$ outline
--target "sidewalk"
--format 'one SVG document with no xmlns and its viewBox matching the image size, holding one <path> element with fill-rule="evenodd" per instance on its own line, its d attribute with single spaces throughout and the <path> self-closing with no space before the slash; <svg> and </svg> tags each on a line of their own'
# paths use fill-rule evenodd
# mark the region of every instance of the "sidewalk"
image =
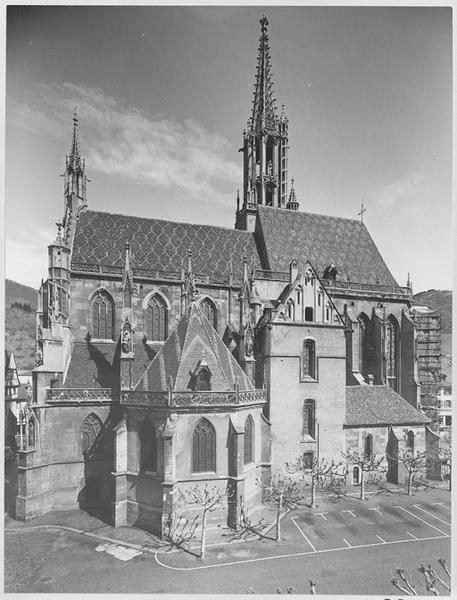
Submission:
<svg viewBox="0 0 457 600">
<path fill-rule="evenodd" d="M 16 520 L 7 515 L 5 516 L 4 527 L 5 533 L 18 533 L 42 529 L 60 529 L 87 536 L 105 542 L 123 545 L 144 552 L 178 552 L 182 550 L 176 548 L 170 549 L 170 544 L 152 534 L 134 526 L 114 527 L 93 516 L 79 509 L 65 510 L 51 512 L 26 522 Z M 206 534 L 207 547 L 214 547 L 237 543 L 246 539 L 237 540 L 238 533 L 227 526 L 219 526 L 208 529 Z M 260 508 L 252 518 L 253 524 L 263 519 L 264 526 L 261 531 L 265 534 L 274 526 L 274 510 L 268 505 Z M 190 546 L 190 550 L 199 548 L 199 532 L 197 532 L 196 538 Z M 256 534 L 251 534 L 248 539 L 257 539 Z"/>
</svg>

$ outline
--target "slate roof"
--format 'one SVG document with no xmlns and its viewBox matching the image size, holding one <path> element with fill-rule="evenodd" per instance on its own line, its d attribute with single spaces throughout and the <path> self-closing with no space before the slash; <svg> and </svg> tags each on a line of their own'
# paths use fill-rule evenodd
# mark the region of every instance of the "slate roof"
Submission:
<svg viewBox="0 0 457 600">
<path fill-rule="evenodd" d="M 345 427 L 358 426 L 403 425 L 418 425 L 432 422 L 425 415 L 412 406 L 389 386 L 383 385 L 346 386 L 346 410 Z"/>
<path fill-rule="evenodd" d="M 253 268 L 261 268 L 253 234 L 249 232 L 213 226 L 171 222 L 163 220 L 143 218 L 88 210 L 83 210 L 76 228 L 72 258 L 72 263 L 81 263 L 120 267 L 124 267 L 125 245 L 129 241 L 133 257 L 132 261 L 133 267 L 150 270 L 178 271 L 187 265 L 187 253 L 191 249 L 194 274 L 227 277 L 231 258 L 234 277 L 241 279 L 243 270 L 243 254 L 247 256 L 248 264 Z"/>
<path fill-rule="evenodd" d="M 120 350 L 119 343 L 109 343 L 75 342 L 72 353 L 70 363 L 64 383 L 63 388 L 110 388 L 117 392 L 120 384 L 119 376 L 120 368 Z M 140 343 L 135 343 L 135 355 L 132 366 L 132 376 L 134 383 L 138 380 L 157 352 L 154 348 Z"/>
<path fill-rule="evenodd" d="M 324 269 L 331 264 L 335 265 L 340 279 L 347 280 L 348 273 L 351 281 L 392 286 L 399 286 L 390 272 L 364 224 L 357 220 L 300 212 L 263 206 L 258 206 L 258 219 L 255 233 L 264 270 L 288 271 L 290 259 L 296 258 L 303 266 L 308 259 L 322 278 Z"/>
<path fill-rule="evenodd" d="M 179 323 L 149 366 L 135 389 L 153 391 L 166 391 L 170 376 L 173 378 L 173 391 L 185 391 L 189 390 L 191 375 L 199 361 L 204 360 L 211 372 L 211 391 L 233 391 L 237 381 L 240 391 L 252 391 L 254 387 L 228 349 L 221 338 L 196 304 L 192 303 L 188 311 L 184 314 Z"/>
</svg>

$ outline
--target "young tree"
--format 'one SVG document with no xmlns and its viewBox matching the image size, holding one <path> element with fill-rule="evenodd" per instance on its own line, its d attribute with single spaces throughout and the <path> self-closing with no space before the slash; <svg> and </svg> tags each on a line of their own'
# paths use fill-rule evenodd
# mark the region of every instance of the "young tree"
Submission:
<svg viewBox="0 0 457 600">
<path fill-rule="evenodd" d="M 275 539 L 278 543 L 281 539 L 280 532 L 280 523 L 281 513 L 283 509 L 295 508 L 299 504 L 302 499 L 302 482 L 278 474 L 272 476 L 269 484 L 262 484 L 258 479 L 257 483 L 262 488 L 265 501 L 275 505 L 276 509 L 276 534 Z"/>
<path fill-rule="evenodd" d="M 224 500 L 228 495 L 226 491 L 217 486 L 208 487 L 207 483 L 204 487 L 198 484 L 187 490 L 180 490 L 180 500 L 184 501 L 187 504 L 196 504 L 201 507 L 202 511 L 201 530 L 200 557 L 204 557 L 206 549 L 206 529 L 208 513 L 214 511 L 217 507 L 222 505 Z"/>
<path fill-rule="evenodd" d="M 336 466 L 334 462 L 329 463 L 324 459 L 318 460 L 314 454 L 313 457 L 301 456 L 296 459 L 294 463 L 286 463 L 286 468 L 288 473 L 293 474 L 299 473 L 303 480 L 310 479 L 311 485 L 311 495 L 310 508 L 314 508 L 316 506 L 315 499 L 315 492 L 317 484 L 330 473 L 332 473 Z"/>
<path fill-rule="evenodd" d="M 407 490 L 408 495 L 412 496 L 412 490 L 414 477 L 416 473 L 422 471 L 422 470 L 426 463 L 426 452 L 417 451 L 416 454 L 408 447 L 406 450 L 398 451 L 394 457 L 403 464 L 408 473 Z"/>
<path fill-rule="evenodd" d="M 191 521 L 182 515 L 169 515 L 169 517 L 166 524 L 165 539 L 170 544 L 169 551 L 174 547 L 186 550 L 188 550 L 191 542 L 196 536 L 196 531 L 198 527 L 198 515 L 195 515 L 194 519 Z"/>
<path fill-rule="evenodd" d="M 383 472 L 385 469 L 384 463 L 385 457 L 383 456 L 379 457 L 365 453 L 357 452 L 359 451 L 351 451 L 342 453 L 343 458 L 349 462 L 350 464 L 358 466 L 360 470 L 360 499 L 365 500 L 365 474 L 370 472 L 377 471 Z"/>
<path fill-rule="evenodd" d="M 442 465 L 446 465 L 448 467 L 449 485 L 449 492 L 452 488 L 452 454 L 451 443 L 449 437 L 445 440 L 446 446 L 440 448 L 439 455 Z"/>
</svg>

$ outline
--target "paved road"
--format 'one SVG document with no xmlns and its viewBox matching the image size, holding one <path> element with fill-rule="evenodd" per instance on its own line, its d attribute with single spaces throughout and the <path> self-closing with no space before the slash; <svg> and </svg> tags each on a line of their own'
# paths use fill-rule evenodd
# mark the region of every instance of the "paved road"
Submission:
<svg viewBox="0 0 457 600">
<path fill-rule="evenodd" d="M 280 545 L 268 540 L 250 542 L 209 549 L 207 558 L 203 561 L 183 553 L 138 556 L 129 561 L 123 562 L 104 552 L 96 552 L 99 541 L 69 532 L 43 531 L 29 531 L 25 533 L 7 533 L 5 537 L 5 554 L 6 568 L 5 591 L 50 592 L 191 593 L 245 593 L 251 586 L 259 593 L 274 593 L 277 587 L 294 586 L 298 592 L 308 592 L 308 580 L 313 577 L 319 581 L 317 592 L 331 594 L 381 594 L 387 597 L 399 597 L 400 592 L 389 583 L 397 567 L 406 568 L 412 573 L 420 592 L 424 592 L 422 576 L 416 570 L 423 561 L 437 565 L 436 559 L 443 557 L 450 563 L 450 494 L 436 490 L 429 494 L 419 494 L 411 499 L 406 497 L 370 498 L 365 504 L 354 500 L 331 504 L 327 503 L 312 511 L 305 508 L 282 519 L 284 540 Z M 27 570 L 17 567 L 25 561 L 29 566 Z"/>
</svg>

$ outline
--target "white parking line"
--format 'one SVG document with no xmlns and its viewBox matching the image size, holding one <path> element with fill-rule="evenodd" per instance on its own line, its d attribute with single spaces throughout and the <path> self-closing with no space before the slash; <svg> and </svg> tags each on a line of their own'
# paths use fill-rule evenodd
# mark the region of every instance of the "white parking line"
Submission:
<svg viewBox="0 0 457 600">
<path fill-rule="evenodd" d="M 434 502 L 436 503 L 432 503 L 432 505 L 439 505 L 449 510 L 450 510 L 450 507 L 449 506 L 444 504 L 445 503 L 438 502 Z"/>
<path fill-rule="evenodd" d="M 352 547 L 349 543 L 344 537 L 343 540 L 348 547 Z"/>
<path fill-rule="evenodd" d="M 293 522 L 300 532 L 305 539 L 311 547 L 315 553 L 316 552 L 318 551 L 316 549 L 309 539 L 305 534 L 298 524 L 296 522 L 294 517 L 291 517 L 292 522 Z"/>
<path fill-rule="evenodd" d="M 334 548 L 319 550 L 315 552 L 309 551 L 294 553 L 256 558 L 244 560 L 230 561 L 230 562 L 198 566 L 194 567 L 176 567 L 167 565 L 159 561 L 157 551 L 155 554 L 155 560 L 162 567 L 177 571 L 190 571 L 237 565 L 240 565 L 245 563 L 262 562 L 270 560 L 277 560 L 283 558 L 288 558 L 299 557 L 309 555 L 339 551 L 345 551 L 364 548 L 367 547 L 374 547 L 384 545 L 380 542 L 348 547 Z M 414 539 L 397 540 L 385 542 L 385 545 L 404 543 L 413 543 L 417 541 L 423 542 L 428 541 L 435 541 L 441 539 L 450 538 L 450 536 L 445 534 L 441 536 L 435 536 L 426 538 Z"/>
<path fill-rule="evenodd" d="M 372 511 L 376 511 L 380 514 L 382 515 L 381 509 L 379 508 L 369 508 L 368 510 Z"/>
<path fill-rule="evenodd" d="M 417 509 L 421 510 L 421 511 L 426 513 L 433 517 L 434 519 L 438 520 L 443 523 L 447 525 L 451 525 L 452 524 L 444 520 L 430 512 L 422 508 L 418 505 L 414 505 Z"/>
<path fill-rule="evenodd" d="M 431 524 L 427 522 L 413 513 L 404 508 L 400 506 L 396 506 L 394 507 L 399 508 L 402 510 L 406 512 L 418 520 L 431 527 L 438 531 L 440 533 L 444 535 L 447 535 L 443 531 Z"/>
<path fill-rule="evenodd" d="M 357 518 L 355 514 L 354 514 L 352 510 L 343 510 L 340 512 L 345 512 L 350 513 L 353 518 Z"/>
<path fill-rule="evenodd" d="M 386 543 L 385 540 L 378 535 L 376 533 L 376 537 L 383 543 Z"/>
<path fill-rule="evenodd" d="M 412 537 L 412 538 L 417 540 L 418 538 L 414 535 L 408 531 L 405 532 Z"/>
<path fill-rule="evenodd" d="M 323 519 L 326 520 L 328 519 L 323 515 L 328 514 L 328 512 L 324 512 L 326 513 L 316 513 L 316 515 L 318 515 L 322 516 Z"/>
</svg>

